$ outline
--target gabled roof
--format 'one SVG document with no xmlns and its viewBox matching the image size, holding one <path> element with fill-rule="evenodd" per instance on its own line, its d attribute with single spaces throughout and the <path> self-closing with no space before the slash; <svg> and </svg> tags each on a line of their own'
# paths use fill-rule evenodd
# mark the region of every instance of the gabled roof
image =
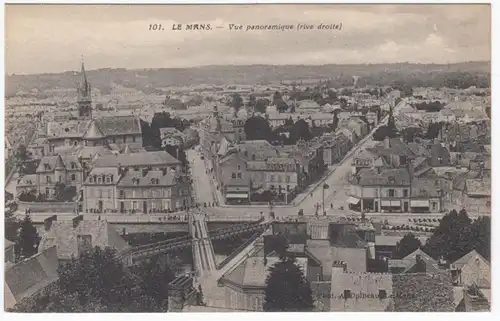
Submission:
<svg viewBox="0 0 500 321">
<path fill-rule="evenodd" d="M 489 265 L 489 262 L 480 254 L 475 250 L 473 250 L 468 253 L 462 257 L 456 260 L 453 264 L 456 268 L 461 269 L 466 265 L 473 259 L 479 259 L 483 261 Z"/>
<path fill-rule="evenodd" d="M 86 139 L 100 139 L 105 137 L 105 136 L 101 130 L 93 120 L 89 125 L 88 129 L 87 130 L 83 136 Z"/>
<path fill-rule="evenodd" d="M 97 159 L 95 163 L 95 167 L 116 167 L 120 165 L 126 167 L 141 166 L 145 166 L 149 165 L 154 166 L 159 166 L 164 165 L 168 166 L 180 164 L 180 161 L 175 158 L 166 151 L 155 151 L 153 152 L 144 152 L 124 154 L 112 155 L 108 155 L 102 156 Z"/>
<path fill-rule="evenodd" d="M 5 269 L 5 285 L 4 292 L 6 294 L 5 308 L 12 308 L 18 302 L 34 294 L 55 282 L 59 279 L 58 272 L 58 259 L 55 245 L 45 249 L 39 253 Z"/>
<path fill-rule="evenodd" d="M 439 269 L 438 262 L 431 257 L 423 251 L 420 249 L 418 249 L 413 252 L 402 259 L 403 263 L 404 261 L 405 271 L 402 273 L 407 273 L 416 272 L 411 270 L 415 267 L 415 266 L 417 262 L 416 259 L 417 255 L 420 255 L 421 259 L 425 262 L 426 266 L 426 273 L 432 273 L 439 272 Z"/>
</svg>

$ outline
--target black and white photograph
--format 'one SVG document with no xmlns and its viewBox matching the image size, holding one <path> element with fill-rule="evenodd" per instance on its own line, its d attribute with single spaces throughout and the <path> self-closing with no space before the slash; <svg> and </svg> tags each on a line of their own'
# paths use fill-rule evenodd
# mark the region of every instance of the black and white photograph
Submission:
<svg viewBox="0 0 500 321">
<path fill-rule="evenodd" d="M 4 309 L 7 315 L 31 313 L 302 312 L 491 312 L 491 180 L 491 105 L 492 13 L 490 4 L 202 4 L 11 4 L 4 4 Z"/>
</svg>

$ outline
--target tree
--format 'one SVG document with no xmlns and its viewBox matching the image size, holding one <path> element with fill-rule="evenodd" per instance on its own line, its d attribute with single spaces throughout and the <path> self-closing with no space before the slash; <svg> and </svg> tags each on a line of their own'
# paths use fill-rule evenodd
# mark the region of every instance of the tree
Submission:
<svg viewBox="0 0 500 321">
<path fill-rule="evenodd" d="M 283 257 L 276 264 L 269 269 L 270 273 L 266 280 L 264 311 L 269 312 L 301 312 L 312 311 L 313 307 L 312 292 L 302 270 L 297 265 L 294 258 L 288 257 Z"/>
<path fill-rule="evenodd" d="M 420 127 L 406 127 L 401 130 L 401 135 L 404 141 L 408 143 L 409 142 L 414 142 L 415 138 L 417 137 L 421 137 L 422 135 L 422 131 Z"/>
<path fill-rule="evenodd" d="M 255 111 L 256 111 L 263 114 L 266 112 L 266 109 L 268 105 L 266 101 L 267 100 L 262 99 L 258 99 L 255 104 Z"/>
<path fill-rule="evenodd" d="M 247 103 L 247 107 L 254 108 L 256 104 L 256 98 L 254 94 L 251 94 L 249 97 L 249 99 Z"/>
<path fill-rule="evenodd" d="M 308 141 L 313 138 L 308 124 L 304 119 L 298 119 L 291 128 L 290 131 L 291 140 L 295 142 L 301 139 Z"/>
<path fill-rule="evenodd" d="M 417 249 L 421 248 L 422 245 L 419 239 L 415 237 L 416 236 L 411 233 L 407 233 L 398 243 L 397 241 L 396 247 L 393 253 L 393 258 L 401 259 L 417 250 Z"/>
<path fill-rule="evenodd" d="M 289 107 L 286 102 L 282 100 L 278 100 L 276 103 L 276 107 L 278 112 L 285 112 L 287 111 Z"/>
<path fill-rule="evenodd" d="M 173 277 L 173 273 L 162 263 L 154 259 L 127 270 L 120 261 L 115 258 L 116 251 L 110 248 L 102 249 L 96 247 L 81 255 L 79 259 L 73 259 L 68 263 L 59 267 L 59 281 L 27 300 L 22 301 L 14 307 L 13 311 L 22 312 L 167 312 L 168 293 L 167 286 Z"/>
<path fill-rule="evenodd" d="M 424 251 L 436 259 L 443 258 L 451 262 L 456 260 L 469 252 L 472 247 L 470 243 L 471 231 L 470 227 L 471 221 L 465 210 L 461 210 L 458 214 L 455 210 L 452 210 L 442 218 L 439 225 L 435 230 L 432 236 L 428 239 L 424 248 Z"/>
<path fill-rule="evenodd" d="M 277 106 L 280 101 L 283 101 L 281 93 L 278 91 L 276 91 L 273 95 L 273 99 L 272 103 Z"/>
<path fill-rule="evenodd" d="M 231 103 L 231 107 L 235 110 L 234 111 L 235 116 L 243 105 L 243 101 L 241 96 L 238 94 L 233 94 Z"/>
<path fill-rule="evenodd" d="M 28 155 L 26 147 L 24 144 L 20 144 L 18 147 L 16 154 L 16 157 L 19 163 L 23 163 L 24 162 L 28 159 Z"/>
<path fill-rule="evenodd" d="M 5 238 L 13 242 L 17 242 L 19 230 L 21 225 L 21 222 L 15 217 L 11 214 L 5 213 L 5 220 L 4 224 L 5 224 L 4 228 L 5 232 Z"/>
<path fill-rule="evenodd" d="M 29 215 L 26 215 L 20 224 L 20 228 L 18 240 L 18 247 L 20 251 L 21 256 L 25 257 L 29 257 L 37 253 L 37 249 L 39 236 L 37 231 Z"/>
<path fill-rule="evenodd" d="M 267 120 L 259 116 L 255 116 L 250 118 L 245 122 L 244 129 L 246 136 L 247 140 L 268 140 L 268 141 L 272 139 L 272 130 Z"/>
<path fill-rule="evenodd" d="M 469 230 L 470 232 L 470 236 L 469 238 L 471 242 L 470 247 L 471 250 L 474 249 L 484 257 L 485 259 L 490 260 L 491 254 L 491 218 L 488 216 L 481 216 L 472 223 Z"/>
</svg>

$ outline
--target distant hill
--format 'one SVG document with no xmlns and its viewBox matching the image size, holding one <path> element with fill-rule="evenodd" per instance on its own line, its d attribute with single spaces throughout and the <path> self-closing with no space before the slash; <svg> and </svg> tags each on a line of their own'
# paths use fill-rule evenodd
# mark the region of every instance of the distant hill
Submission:
<svg viewBox="0 0 500 321">
<path fill-rule="evenodd" d="M 436 78 L 447 74 L 458 73 L 470 73 L 489 77 L 491 66 L 490 62 L 466 62 L 453 64 L 420 64 L 406 63 L 384 64 L 334 65 L 309 66 L 305 65 L 255 65 L 233 66 L 207 66 L 191 68 L 130 70 L 126 69 L 112 69 L 108 68 L 88 71 L 88 77 L 93 86 L 105 92 L 109 91 L 111 83 L 117 84 L 150 92 L 156 89 L 169 86 L 209 84 L 219 85 L 226 84 L 261 84 L 278 83 L 282 81 L 296 81 L 314 79 L 331 80 L 332 87 L 352 84 L 352 76 L 359 76 L 358 85 L 389 85 L 398 81 L 416 81 L 422 85 Z M 6 75 L 6 96 L 13 95 L 20 90 L 29 91 L 35 88 L 41 90 L 56 88 L 73 88 L 78 84 L 78 72 L 65 72 L 54 74 L 24 75 Z"/>
</svg>

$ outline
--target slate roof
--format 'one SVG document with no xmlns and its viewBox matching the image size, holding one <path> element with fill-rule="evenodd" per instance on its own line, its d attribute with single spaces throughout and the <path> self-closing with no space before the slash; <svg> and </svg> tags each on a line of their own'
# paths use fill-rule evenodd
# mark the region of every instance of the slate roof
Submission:
<svg viewBox="0 0 500 321">
<path fill-rule="evenodd" d="M 47 138 L 50 139 L 73 138 L 78 138 L 83 136 L 87 130 L 91 121 L 89 120 L 81 120 L 79 121 L 52 122 L 47 123 Z"/>
<path fill-rule="evenodd" d="M 73 257 L 77 258 L 79 254 L 77 244 L 79 235 L 91 235 L 92 247 L 98 246 L 102 248 L 110 247 L 120 251 L 130 247 L 125 240 L 123 240 L 114 227 L 106 221 L 100 220 L 85 221 L 85 220 L 79 222 L 77 226 L 73 227 L 73 221 L 53 221 L 50 230 L 43 235 L 39 245 L 39 252 L 54 246 L 56 246 L 58 259 L 68 260 Z"/>
<path fill-rule="evenodd" d="M 490 182 L 486 181 L 483 179 L 466 179 L 465 181 L 467 189 L 467 194 L 470 196 L 491 196 L 491 187 Z"/>
<path fill-rule="evenodd" d="M 5 285 L 4 294 L 7 294 L 5 298 L 5 308 L 12 308 L 18 302 L 34 294 L 55 282 L 59 279 L 57 271 L 58 265 L 58 261 L 56 247 L 52 246 L 25 260 L 9 267 L 5 271 Z"/>
<path fill-rule="evenodd" d="M 103 117 L 95 120 L 96 124 L 100 128 L 104 135 L 108 136 L 113 135 L 120 135 L 141 134 L 142 132 L 140 124 L 140 119 L 136 116 L 116 116 L 112 117 Z"/>
<path fill-rule="evenodd" d="M 142 166 L 150 165 L 151 166 L 159 166 L 164 165 L 168 166 L 177 165 L 181 162 L 165 151 L 155 151 L 153 152 L 145 152 L 125 154 L 111 155 L 107 155 L 99 157 L 96 161 L 94 167 L 116 167 L 120 165 L 125 167 Z"/>
<path fill-rule="evenodd" d="M 120 186 L 157 186 L 172 186 L 176 184 L 175 175 L 171 171 L 167 171 L 164 176 L 162 171 L 149 170 L 145 177 L 141 171 L 128 170 L 117 185 Z"/>
<path fill-rule="evenodd" d="M 403 186 L 410 185 L 410 174 L 406 168 L 383 169 L 379 174 L 377 169 L 373 168 L 364 168 L 359 171 L 357 175 L 353 177 L 352 183 L 359 185 L 384 186 Z"/>
<path fill-rule="evenodd" d="M 77 171 L 83 169 L 76 155 L 57 155 L 55 156 L 46 156 L 41 159 L 36 171 L 37 173 L 52 172 L 57 169 L 61 169 L 72 170 Z"/>
<path fill-rule="evenodd" d="M 394 267 L 404 268 L 403 273 L 410 273 L 415 272 L 411 270 L 415 267 L 417 262 L 416 258 L 418 254 L 422 258 L 426 265 L 426 273 L 435 273 L 440 272 L 438 262 L 431 257 L 420 249 L 419 248 L 402 259 L 400 260 L 389 260 L 389 268 Z"/>
<path fill-rule="evenodd" d="M 411 183 L 411 197 L 414 198 L 435 198 L 439 197 L 439 194 L 438 189 L 435 184 L 433 180 L 419 179 L 413 179 Z"/>
</svg>

